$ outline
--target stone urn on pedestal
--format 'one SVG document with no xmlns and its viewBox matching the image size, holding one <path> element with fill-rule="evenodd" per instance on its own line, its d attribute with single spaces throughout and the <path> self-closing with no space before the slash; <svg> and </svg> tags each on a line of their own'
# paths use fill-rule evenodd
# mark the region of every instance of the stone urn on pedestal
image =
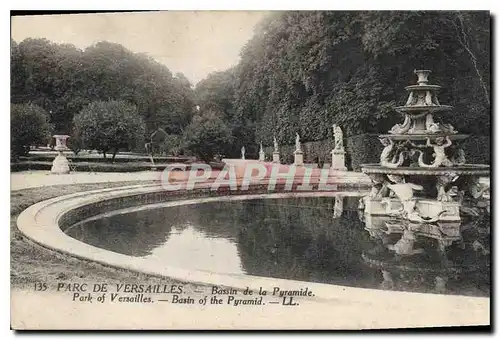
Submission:
<svg viewBox="0 0 500 340">
<path fill-rule="evenodd" d="M 69 164 L 67 159 L 64 155 L 63 152 L 67 150 L 66 142 L 69 137 L 68 135 L 54 135 L 56 143 L 55 150 L 59 153 L 54 160 L 51 169 L 51 173 L 56 174 L 68 174 L 70 171 Z"/>
</svg>

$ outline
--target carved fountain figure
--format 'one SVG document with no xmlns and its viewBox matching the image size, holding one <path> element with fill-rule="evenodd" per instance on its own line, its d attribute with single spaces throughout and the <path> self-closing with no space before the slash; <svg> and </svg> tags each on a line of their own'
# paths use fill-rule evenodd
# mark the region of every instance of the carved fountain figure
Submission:
<svg viewBox="0 0 500 340">
<path fill-rule="evenodd" d="M 360 209 L 364 209 L 364 214 L 400 217 L 414 222 L 447 221 L 461 221 L 461 214 L 471 210 L 469 206 L 479 204 L 490 206 L 479 201 L 488 200 L 489 186 L 486 182 L 478 180 L 482 177 L 489 177 L 490 169 L 488 165 L 474 164 L 466 164 L 465 153 L 457 144 L 469 136 L 457 133 L 453 126 L 435 121 L 434 117 L 441 113 L 452 110 L 452 106 L 440 105 L 437 96 L 440 86 L 429 84 L 428 80 L 431 70 L 414 70 L 418 78 L 417 85 L 406 86 L 409 95 L 405 105 L 394 109 L 405 117 L 403 123 L 394 125 L 387 134 L 378 136 L 384 148 L 381 153 L 379 164 L 365 164 L 360 167 L 372 180 L 372 189 L 369 195 L 365 196 L 360 203 Z"/>
</svg>

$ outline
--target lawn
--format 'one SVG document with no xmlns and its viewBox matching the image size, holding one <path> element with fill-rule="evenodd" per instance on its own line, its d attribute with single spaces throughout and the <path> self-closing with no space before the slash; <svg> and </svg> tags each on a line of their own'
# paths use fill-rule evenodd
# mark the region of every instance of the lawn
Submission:
<svg viewBox="0 0 500 340">
<path fill-rule="evenodd" d="M 176 284 L 181 283 L 167 278 L 158 278 L 128 271 L 111 268 L 95 263 L 78 259 L 46 249 L 25 238 L 18 230 L 16 224 L 17 217 L 24 209 L 37 202 L 59 196 L 78 192 L 143 183 L 148 184 L 153 182 L 136 181 L 138 182 L 124 182 L 69 185 L 60 185 L 36 188 L 17 191 L 11 193 L 11 213 L 10 228 L 11 240 L 10 244 L 11 258 L 11 288 L 26 289 L 33 289 L 35 282 L 47 282 L 52 283 L 61 281 L 70 282 L 79 282 L 134 283 L 157 284 Z M 194 289 L 195 285 L 185 285 L 187 290 Z"/>
</svg>

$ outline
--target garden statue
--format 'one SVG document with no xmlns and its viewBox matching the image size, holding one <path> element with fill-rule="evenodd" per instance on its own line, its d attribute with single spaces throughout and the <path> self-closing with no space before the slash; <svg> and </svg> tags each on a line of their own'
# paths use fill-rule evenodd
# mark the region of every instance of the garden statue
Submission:
<svg viewBox="0 0 500 340">
<path fill-rule="evenodd" d="M 272 157 L 273 161 L 273 163 L 280 163 L 280 159 L 278 143 L 276 138 L 275 136 L 273 137 L 274 141 L 274 149 Z"/>
<path fill-rule="evenodd" d="M 298 133 L 296 133 L 295 146 L 295 151 L 297 152 L 301 151 L 301 148 L 300 137 Z"/>
<path fill-rule="evenodd" d="M 333 124 L 334 142 L 334 148 L 331 152 L 332 158 L 331 169 L 334 170 L 346 171 L 348 169 L 345 165 L 345 153 L 343 143 L 343 134 L 341 128 L 337 125 Z"/>
<path fill-rule="evenodd" d="M 265 161 L 265 153 L 263 149 L 262 142 L 260 142 L 259 160 L 260 161 Z"/>
<path fill-rule="evenodd" d="M 304 165 L 303 158 L 303 153 L 301 149 L 301 146 L 299 134 L 297 132 L 295 142 L 294 161 L 294 165 L 297 166 L 302 166 Z"/>
<path fill-rule="evenodd" d="M 335 146 L 334 149 L 337 150 L 344 150 L 343 141 L 343 134 L 341 128 L 337 125 L 334 124 L 333 126 L 335 142 Z"/>
</svg>

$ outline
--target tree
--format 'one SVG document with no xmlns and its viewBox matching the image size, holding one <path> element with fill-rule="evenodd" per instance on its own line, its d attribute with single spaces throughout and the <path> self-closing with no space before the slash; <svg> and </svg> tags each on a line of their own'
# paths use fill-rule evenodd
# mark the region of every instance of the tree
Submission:
<svg viewBox="0 0 500 340">
<path fill-rule="evenodd" d="M 118 44 L 101 41 L 83 50 L 68 44 L 57 44 L 45 39 L 27 38 L 18 44 L 11 39 L 11 102 L 16 103 L 33 102 L 48 111 L 51 118 L 50 122 L 55 126 L 56 133 L 69 134 L 74 116 L 90 103 L 95 101 L 124 100 L 137 106 L 137 110 L 146 124 L 148 135 L 159 127 L 172 134 L 181 135 L 183 130 L 189 123 L 194 112 L 194 92 L 186 77 L 179 73 L 174 77 L 168 67 L 143 54 L 135 53 Z"/>
<path fill-rule="evenodd" d="M 82 150 L 83 145 L 80 133 L 80 131 L 74 128 L 71 135 L 67 142 L 67 145 L 70 150 L 76 155 Z"/>
<path fill-rule="evenodd" d="M 112 152 L 112 161 L 114 161 L 117 152 L 123 148 L 128 149 L 132 148 L 142 141 L 144 136 L 145 128 L 143 120 L 137 112 L 136 106 L 123 101 L 115 101 L 99 101 L 93 102 L 83 109 L 79 114 L 74 117 L 74 124 L 76 133 L 80 136 L 84 147 L 97 150 L 103 153 L 105 159 L 108 152 Z"/>
<path fill-rule="evenodd" d="M 227 148 L 233 141 L 233 137 L 230 129 L 221 117 L 222 114 L 210 110 L 200 115 L 196 115 L 186 129 L 184 135 L 184 142 L 185 148 L 189 150 L 200 159 L 206 162 L 212 161 L 215 155 L 224 153 Z"/>
<path fill-rule="evenodd" d="M 309 11 L 305 12 L 290 11 L 271 13 L 257 25 L 254 35 L 241 50 L 239 63 L 233 69 L 212 74 L 197 85 L 196 94 L 202 108 L 213 108 L 224 113 L 224 119 L 238 139 L 238 143 L 249 147 L 261 141 L 270 146 L 275 135 L 280 144 L 292 144 L 296 132 L 304 142 L 332 138 L 332 124 L 340 124 L 347 135 L 383 132 L 401 120 L 394 107 L 404 104 L 407 98 L 405 86 L 415 84 L 414 69 L 425 68 L 433 71 L 430 81 L 443 87 L 439 95 L 440 103 L 455 106 L 452 113 L 443 115 L 442 119 L 464 133 L 489 135 L 490 125 L 490 61 L 490 17 L 487 11 L 466 12 L 448 11 Z"/>
<path fill-rule="evenodd" d="M 16 157 L 27 155 L 30 149 L 30 146 L 45 143 L 49 140 L 52 131 L 52 127 L 49 123 L 49 117 L 46 111 L 34 104 L 30 103 L 26 104 L 11 104 L 11 157 L 15 159 Z"/>
<path fill-rule="evenodd" d="M 182 136 L 169 134 L 170 135 L 166 135 L 164 139 L 160 142 L 159 149 L 160 150 L 162 154 L 167 155 L 178 156 L 181 154 L 182 150 Z"/>
</svg>

